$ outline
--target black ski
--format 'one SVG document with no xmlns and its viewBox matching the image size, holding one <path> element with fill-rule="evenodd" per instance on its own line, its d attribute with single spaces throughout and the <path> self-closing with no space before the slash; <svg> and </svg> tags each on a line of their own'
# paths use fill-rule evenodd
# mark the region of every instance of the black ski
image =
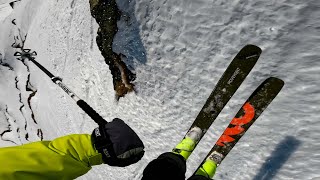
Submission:
<svg viewBox="0 0 320 180">
<path fill-rule="evenodd" d="M 227 103 L 239 87 L 256 63 L 261 53 L 261 49 L 254 45 L 247 45 L 243 47 L 233 60 L 224 73 L 220 79 L 209 97 L 188 131 L 188 132 L 195 127 L 200 128 L 202 132 L 200 139 L 196 143 L 194 147 L 191 151 L 185 152 L 185 150 L 180 149 L 176 147 L 173 150 L 173 152 L 180 154 L 186 159 L 189 157 L 193 150 L 219 114 L 223 108 Z M 187 137 L 185 136 L 181 142 Z"/>
<path fill-rule="evenodd" d="M 200 175 L 212 178 L 215 172 L 216 167 L 218 166 L 249 128 L 256 120 L 267 107 L 280 91 L 285 83 L 278 78 L 270 77 L 263 82 L 252 94 L 244 104 L 230 123 L 218 140 L 207 156 L 195 172 L 196 175 Z"/>
</svg>

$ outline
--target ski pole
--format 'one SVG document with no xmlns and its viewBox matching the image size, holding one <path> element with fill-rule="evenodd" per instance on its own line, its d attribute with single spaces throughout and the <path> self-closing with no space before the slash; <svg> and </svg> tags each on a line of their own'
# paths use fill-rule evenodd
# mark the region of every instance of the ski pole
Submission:
<svg viewBox="0 0 320 180">
<path fill-rule="evenodd" d="M 18 60 L 24 61 L 22 60 L 27 59 L 31 61 L 46 74 L 50 77 L 52 81 L 56 84 L 72 98 L 82 110 L 86 112 L 99 126 L 108 123 L 108 122 L 101 117 L 96 111 L 83 100 L 81 99 L 63 83 L 62 84 L 62 79 L 59 77 L 55 76 L 45 68 L 39 63 L 35 60 L 35 56 L 38 54 L 35 51 L 31 52 L 30 53 L 31 49 L 22 49 L 21 48 L 22 52 L 15 52 L 14 56 L 16 56 Z"/>
</svg>

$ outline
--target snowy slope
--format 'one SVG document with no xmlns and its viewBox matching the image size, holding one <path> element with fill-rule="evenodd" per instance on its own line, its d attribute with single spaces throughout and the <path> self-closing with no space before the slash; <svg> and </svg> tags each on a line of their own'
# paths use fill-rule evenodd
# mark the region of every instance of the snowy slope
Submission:
<svg viewBox="0 0 320 180">
<path fill-rule="evenodd" d="M 228 1 L 189 0 L 179 1 L 157 0 L 144 0 L 118 1 L 119 7 L 125 14 L 119 23 L 119 31 L 115 39 L 114 50 L 126 55 L 129 63 L 137 75 L 136 85 L 137 93 L 129 95 L 115 102 L 110 72 L 96 45 L 95 38 L 98 26 L 90 14 L 88 1 L 56 1 L 24 0 L 16 6 L 11 15 L 0 24 L 0 50 L 2 62 L 0 68 L 0 87 L 2 91 L 0 98 L 0 146 L 6 146 L 26 143 L 42 139 L 41 131 L 45 140 L 72 133 L 90 133 L 96 125 L 75 104 L 38 69 L 32 63 L 25 65 L 13 58 L 14 49 L 10 47 L 14 40 L 14 36 L 28 34 L 24 46 L 38 52 L 37 60 L 55 74 L 64 78 L 64 83 L 91 105 L 107 120 L 117 117 L 124 119 L 139 134 L 146 146 L 146 154 L 140 162 L 127 168 L 116 168 L 105 165 L 97 167 L 79 179 L 139 179 L 146 164 L 162 153 L 171 150 L 184 135 L 227 66 L 240 48 L 247 44 L 256 44 L 262 48 L 263 52 L 255 68 L 212 126 L 188 161 L 187 177 L 190 176 L 248 96 L 263 80 L 270 76 L 282 78 L 286 83 L 283 90 L 231 152 L 219 167 L 215 179 L 233 180 L 262 179 L 320 179 L 320 124 L 319 119 L 320 103 L 320 61 L 319 32 L 320 2 L 316 0 L 304 1 L 294 0 L 268 1 L 258 0 Z M 27 100 L 35 90 L 35 95 L 31 97 L 30 106 Z M 16 18 L 16 27 L 10 22 Z M 27 91 L 26 84 L 34 90 Z"/>
<path fill-rule="evenodd" d="M 12 9 L 9 4 L 1 4 L 0 2 L 0 21 L 3 21 L 12 11 Z"/>
</svg>

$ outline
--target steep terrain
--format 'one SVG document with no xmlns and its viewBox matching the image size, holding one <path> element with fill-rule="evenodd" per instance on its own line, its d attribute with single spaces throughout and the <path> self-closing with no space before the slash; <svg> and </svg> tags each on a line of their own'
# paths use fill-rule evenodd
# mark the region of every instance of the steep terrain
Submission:
<svg viewBox="0 0 320 180">
<path fill-rule="evenodd" d="M 117 117 L 124 119 L 140 135 L 146 146 L 146 153 L 144 158 L 136 164 L 126 168 L 116 168 L 105 165 L 97 167 L 79 179 L 94 179 L 127 180 L 139 179 L 146 164 L 162 153 L 171 150 L 184 135 L 204 103 L 222 73 L 240 48 L 247 44 L 254 44 L 260 46 L 263 52 L 255 68 L 219 116 L 188 161 L 187 177 L 190 176 L 251 92 L 265 79 L 270 76 L 280 77 L 286 84 L 279 95 L 235 147 L 219 167 L 215 179 L 219 180 L 276 179 L 320 179 L 320 124 L 319 119 L 320 83 L 319 28 L 320 4 L 318 0 L 305 1 L 293 0 L 269 1 L 259 0 L 227 1 L 187 0 L 183 1 L 153 0 L 145 0 L 117 1 L 119 9 L 124 13 L 118 23 L 118 30 L 113 43 L 114 51 L 125 55 L 136 76 L 135 85 L 136 93 L 129 94 L 116 102 L 111 74 L 96 44 L 98 25 L 90 13 L 89 1 L 58 1 L 24 0 L 15 6 L 13 11 L 0 25 L 0 50 L 1 56 L 0 77 L 0 124 L 1 146 L 16 145 L 44 139 L 51 139 L 71 133 L 91 133 L 95 125 L 86 114 L 77 107 L 71 99 L 30 63 L 24 64 L 13 57 L 15 50 L 10 45 L 24 41 L 24 47 L 33 49 L 38 52 L 37 60 L 55 74 L 59 75 L 70 88 L 93 107 L 107 120 Z"/>
</svg>

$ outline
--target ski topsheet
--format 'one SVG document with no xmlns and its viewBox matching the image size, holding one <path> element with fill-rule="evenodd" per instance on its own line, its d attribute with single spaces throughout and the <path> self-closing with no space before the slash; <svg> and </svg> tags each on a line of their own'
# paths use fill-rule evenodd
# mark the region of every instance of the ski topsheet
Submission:
<svg viewBox="0 0 320 180">
<path fill-rule="evenodd" d="M 249 128 L 267 107 L 271 102 L 275 98 L 282 88 L 285 82 L 277 78 L 271 77 L 267 79 L 257 88 L 243 105 L 236 115 L 232 120 L 224 132 L 217 141 L 207 156 L 195 172 L 196 175 L 200 175 L 205 176 L 209 178 L 213 177 L 216 168 L 227 155 L 239 140 L 245 133 Z"/>
<path fill-rule="evenodd" d="M 188 132 L 195 127 L 200 128 L 202 132 L 200 139 L 196 143 L 191 151 L 185 152 L 177 147 L 173 149 L 173 152 L 180 154 L 186 159 L 187 159 L 193 150 L 214 121 L 224 107 L 242 83 L 246 77 L 252 69 L 256 63 L 261 53 L 261 49 L 254 45 L 247 45 L 242 48 L 232 61 L 220 79 L 209 97 L 201 110 L 188 131 Z M 183 140 L 187 137 L 185 136 Z"/>
</svg>

